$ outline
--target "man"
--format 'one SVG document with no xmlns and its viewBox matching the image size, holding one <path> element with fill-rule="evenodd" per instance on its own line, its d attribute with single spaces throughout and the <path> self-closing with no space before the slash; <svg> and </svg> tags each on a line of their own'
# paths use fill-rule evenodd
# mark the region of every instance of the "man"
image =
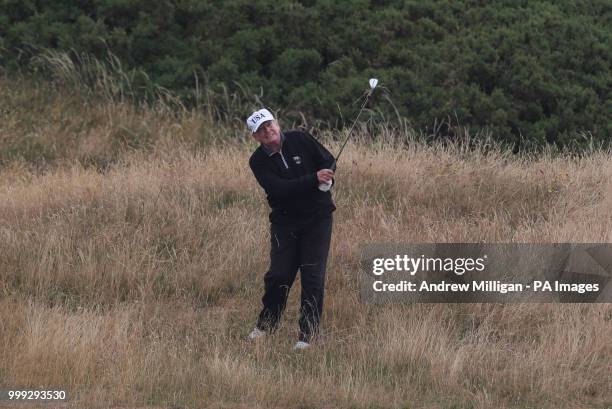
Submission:
<svg viewBox="0 0 612 409">
<path fill-rule="evenodd" d="M 332 229 L 332 213 L 335 209 L 329 189 L 333 183 L 335 162 L 333 156 L 316 140 L 306 132 L 294 131 L 283 133 L 273 115 L 265 108 L 253 113 L 247 120 L 247 125 L 254 138 L 260 145 L 250 157 L 249 164 L 254 176 L 265 191 L 270 208 L 271 236 L 270 267 L 264 278 L 265 291 L 262 300 L 263 306 L 254 330 L 249 334 L 249 339 L 256 339 L 274 331 L 277 327 L 286 303 L 289 292 L 299 268 L 301 274 L 301 301 L 299 325 L 299 338 L 294 349 L 304 349 L 309 347 L 311 341 L 318 331 L 323 305 L 325 274 Z"/>
</svg>

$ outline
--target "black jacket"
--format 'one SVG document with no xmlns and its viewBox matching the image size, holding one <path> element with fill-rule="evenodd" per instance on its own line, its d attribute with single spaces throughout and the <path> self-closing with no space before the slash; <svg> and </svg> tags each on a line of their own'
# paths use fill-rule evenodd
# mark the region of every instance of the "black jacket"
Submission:
<svg viewBox="0 0 612 409">
<path fill-rule="evenodd" d="M 281 151 L 272 154 L 265 146 L 260 145 L 251 156 L 249 162 L 250 167 L 255 177 L 266 193 L 268 202 L 271 208 L 270 219 L 271 223 L 291 225 L 307 222 L 313 217 L 328 214 L 335 210 L 330 191 L 322 192 L 318 188 L 317 170 L 334 167 L 334 158 L 329 151 L 308 133 L 299 131 L 293 131 L 281 134 Z"/>
</svg>

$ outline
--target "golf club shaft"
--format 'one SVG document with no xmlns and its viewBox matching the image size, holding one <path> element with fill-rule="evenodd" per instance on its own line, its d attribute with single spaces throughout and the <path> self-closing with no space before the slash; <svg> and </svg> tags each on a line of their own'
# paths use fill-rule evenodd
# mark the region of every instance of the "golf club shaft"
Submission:
<svg viewBox="0 0 612 409">
<path fill-rule="evenodd" d="M 344 142 L 334 160 L 332 167 L 334 171 L 337 163 L 343 150 L 351 136 L 354 127 L 357 122 L 358 119 L 366 105 L 370 95 L 371 95 L 371 91 L 370 90 L 367 94 L 358 114 L 351 126 L 348 133 L 347 137 Z"/>
</svg>

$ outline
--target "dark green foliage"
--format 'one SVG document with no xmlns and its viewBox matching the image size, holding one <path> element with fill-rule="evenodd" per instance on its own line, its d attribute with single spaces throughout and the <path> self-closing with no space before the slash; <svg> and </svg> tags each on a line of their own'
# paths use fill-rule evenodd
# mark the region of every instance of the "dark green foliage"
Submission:
<svg viewBox="0 0 612 409">
<path fill-rule="evenodd" d="M 110 49 L 128 69 L 145 72 L 154 84 L 173 90 L 190 102 L 196 77 L 221 94 L 228 88 L 248 97 L 258 95 L 263 104 L 282 110 L 287 119 L 299 119 L 301 114 L 340 127 L 340 117 L 352 119 L 360 106 L 355 102 L 367 87 L 367 77 L 378 76 L 394 106 L 385 98 L 374 98 L 371 106 L 385 118 L 396 118 L 396 111 L 428 135 L 454 136 L 450 123 L 491 132 L 495 138 L 509 143 L 535 146 L 550 142 L 566 148 L 593 141 L 607 144 L 612 127 L 612 3 L 605 0 L 581 2 L 567 0 L 543 1 L 408 0 L 404 1 L 326 0 L 295 1 L 283 0 L 230 0 L 224 1 L 172 0 L 152 1 L 137 0 L 2 0 L 0 11 L 0 50 L 5 70 L 23 69 L 29 64 L 30 46 L 87 52 L 103 60 Z"/>
</svg>

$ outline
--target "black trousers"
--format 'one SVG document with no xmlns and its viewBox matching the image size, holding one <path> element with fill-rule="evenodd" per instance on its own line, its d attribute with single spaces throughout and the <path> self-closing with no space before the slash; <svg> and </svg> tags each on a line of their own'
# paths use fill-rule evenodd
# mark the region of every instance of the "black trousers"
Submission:
<svg viewBox="0 0 612 409">
<path fill-rule="evenodd" d="M 270 267 L 264 277 L 265 291 L 262 301 L 263 307 L 257 322 L 257 328 L 271 332 L 276 329 L 285 307 L 289 292 L 299 269 L 301 273 L 301 301 L 299 325 L 300 331 L 299 340 L 309 342 L 313 336 L 317 333 L 322 312 L 323 304 L 326 267 L 332 229 L 332 215 L 330 214 L 299 225 L 287 226 L 271 225 L 271 236 Z"/>
</svg>

